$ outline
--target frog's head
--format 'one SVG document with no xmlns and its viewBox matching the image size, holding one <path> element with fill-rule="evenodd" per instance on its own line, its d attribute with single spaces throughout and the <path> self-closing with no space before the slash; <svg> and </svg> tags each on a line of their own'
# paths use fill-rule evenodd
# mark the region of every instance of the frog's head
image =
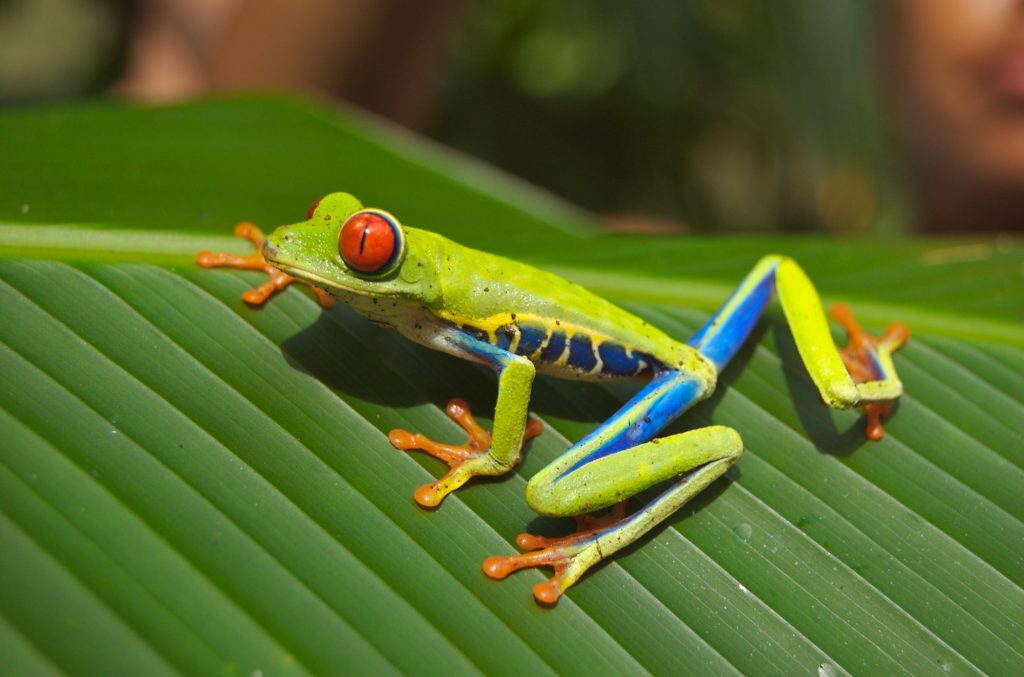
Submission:
<svg viewBox="0 0 1024 677">
<path fill-rule="evenodd" d="M 355 197 L 346 193 L 332 193 L 313 203 L 304 222 L 277 228 L 264 242 L 263 253 L 266 260 L 289 274 L 327 290 L 368 297 L 417 300 L 429 303 L 438 292 L 434 248 L 424 232 L 404 228 L 393 215 L 381 210 L 365 208 Z"/>
</svg>

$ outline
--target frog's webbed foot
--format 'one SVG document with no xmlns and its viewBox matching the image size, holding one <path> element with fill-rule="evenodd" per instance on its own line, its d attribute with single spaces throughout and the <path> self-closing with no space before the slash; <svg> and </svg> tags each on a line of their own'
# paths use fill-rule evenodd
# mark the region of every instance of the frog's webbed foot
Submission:
<svg viewBox="0 0 1024 677">
<path fill-rule="evenodd" d="M 887 327 L 883 335 L 878 337 L 866 334 L 859 325 L 849 307 L 844 304 L 834 304 L 830 310 L 831 316 L 845 328 L 849 339 L 846 347 L 842 348 L 839 352 L 844 364 L 855 383 L 862 383 L 883 379 L 887 377 L 879 363 L 880 356 L 888 359 L 889 355 L 901 347 L 909 339 L 909 331 L 904 324 L 893 324 Z M 863 408 L 867 420 L 866 434 L 869 439 L 880 440 L 884 434 L 881 419 L 889 415 L 895 401 L 866 403 Z"/>
<path fill-rule="evenodd" d="M 332 308 L 335 304 L 335 299 L 322 289 L 285 273 L 266 261 L 261 253 L 265 236 L 259 228 L 250 222 L 243 222 L 235 225 L 234 234 L 251 242 L 256 246 L 256 251 L 245 256 L 205 251 L 199 252 L 196 256 L 196 263 L 204 268 L 224 267 L 262 271 L 268 275 L 268 280 L 257 287 L 243 293 L 242 297 L 245 302 L 254 305 L 261 305 L 274 293 L 294 282 L 298 282 L 307 286 L 314 291 L 322 308 Z"/>
<path fill-rule="evenodd" d="M 554 568 L 554 575 L 548 580 L 534 586 L 533 593 L 537 601 L 546 605 L 554 605 L 567 588 L 573 584 L 588 569 L 603 559 L 602 546 L 609 538 L 613 538 L 625 521 L 625 502 L 619 502 L 608 514 L 598 517 L 586 515 L 576 517 L 577 530 L 567 536 L 551 538 L 524 533 L 517 535 L 516 542 L 518 547 L 527 552 L 510 556 L 493 556 L 484 561 L 483 570 L 491 578 L 502 579 L 514 572 L 524 568 L 547 566 Z"/>
<path fill-rule="evenodd" d="M 436 507 L 447 495 L 461 486 L 472 477 L 478 475 L 497 475 L 506 472 L 509 468 L 500 466 L 488 452 L 491 446 L 491 434 L 477 423 L 467 403 L 459 398 L 450 400 L 446 407 L 446 414 L 466 431 L 469 437 L 466 443 L 459 445 L 447 444 L 434 441 L 421 434 L 399 429 L 392 430 L 388 435 L 390 443 L 396 448 L 402 450 L 421 450 L 447 463 L 451 469 L 436 481 L 423 485 L 414 492 L 414 499 L 424 507 Z M 538 420 L 528 419 L 524 430 L 523 443 L 541 433 L 543 425 Z"/>
</svg>

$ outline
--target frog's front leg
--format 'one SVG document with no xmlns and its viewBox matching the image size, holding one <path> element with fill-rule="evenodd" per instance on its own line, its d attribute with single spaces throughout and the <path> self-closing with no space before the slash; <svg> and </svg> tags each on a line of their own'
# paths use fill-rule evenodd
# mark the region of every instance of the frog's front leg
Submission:
<svg viewBox="0 0 1024 677">
<path fill-rule="evenodd" d="M 243 222 L 235 225 L 234 234 L 253 243 L 256 247 L 255 251 L 248 255 L 237 255 L 228 253 L 203 251 L 196 255 L 196 263 L 204 268 L 226 267 L 247 270 L 258 270 L 267 274 L 268 279 L 256 288 L 248 290 L 242 294 L 243 300 L 252 305 L 258 306 L 263 304 L 272 294 L 283 289 L 294 282 L 298 282 L 307 286 L 315 293 L 321 306 L 327 310 L 335 305 L 335 299 L 321 288 L 287 274 L 266 261 L 261 250 L 267 237 L 257 226 L 249 222 Z"/>
<path fill-rule="evenodd" d="M 448 494 L 457 489 L 474 476 L 481 475 L 494 476 L 506 473 L 518 463 L 524 441 L 541 433 L 540 421 L 527 421 L 527 412 L 535 371 L 534 364 L 525 358 L 453 330 L 452 334 L 444 339 L 443 351 L 489 365 L 499 374 L 498 395 L 495 409 L 493 433 L 489 433 L 478 425 L 464 402 L 458 399 L 450 401 L 446 409 L 448 415 L 467 431 L 469 439 L 465 445 L 454 445 L 435 442 L 420 434 L 398 429 L 389 432 L 389 440 L 396 448 L 404 450 L 422 450 L 448 463 L 450 470 L 437 481 L 423 485 L 414 492 L 414 498 L 421 506 L 436 507 Z"/>
<path fill-rule="evenodd" d="M 695 375 L 670 370 L 660 373 L 618 413 L 530 480 L 526 494 L 528 503 L 538 513 L 550 516 L 578 516 L 616 504 L 656 484 L 679 478 L 651 503 L 626 518 L 618 508 L 612 519 L 593 528 L 584 522 L 580 531 L 563 538 L 549 539 L 521 533 L 516 544 L 530 552 L 519 555 L 492 557 L 484 562 L 484 572 L 499 579 L 521 568 L 552 565 L 556 575 L 533 588 L 537 601 L 553 605 L 565 590 L 594 565 L 643 536 L 728 470 L 742 455 L 743 444 L 735 430 L 720 425 L 646 441 L 687 408 L 709 394 L 714 383 Z"/>
</svg>

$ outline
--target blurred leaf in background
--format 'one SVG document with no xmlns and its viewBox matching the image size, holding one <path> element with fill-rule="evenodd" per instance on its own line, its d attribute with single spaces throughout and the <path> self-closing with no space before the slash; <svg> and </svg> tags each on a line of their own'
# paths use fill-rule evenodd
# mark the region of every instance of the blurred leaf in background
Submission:
<svg viewBox="0 0 1024 677">
<path fill-rule="evenodd" d="M 119 51 L 123 44 L 126 13 L 126 3 L 107 0 L 0 0 L 0 105 L 15 102 L 61 99 L 91 94 L 109 85 L 119 66 Z"/>
<path fill-rule="evenodd" d="M 311 88 L 353 101 L 507 170 L 632 229 L 643 226 L 704 231 L 826 231 L 840 233 L 905 231 L 898 173 L 878 108 L 872 5 L 850 1 L 781 0 L 768 4 L 735 0 L 637 3 L 612 0 L 449 0 L 430 4 L 312 2 L 303 10 L 269 0 L 192 3 L 169 0 L 129 3 L 82 0 L 9 0 L 0 15 L 0 100 L 36 100 L 97 91 L 112 84 L 110 64 L 120 62 L 120 92 L 163 100 L 215 89 L 244 87 Z"/>
<path fill-rule="evenodd" d="M 491 0 L 474 5 L 454 51 L 438 135 L 444 142 L 478 155 L 590 208 L 603 212 L 642 212 L 674 218 L 700 230 L 827 230 L 846 234 L 869 231 L 896 225 L 898 191 L 891 189 L 894 171 L 878 109 L 870 4 L 844 1 L 821 3 L 808 0 L 632 3 L 603 0 L 532 1 Z"/>
</svg>

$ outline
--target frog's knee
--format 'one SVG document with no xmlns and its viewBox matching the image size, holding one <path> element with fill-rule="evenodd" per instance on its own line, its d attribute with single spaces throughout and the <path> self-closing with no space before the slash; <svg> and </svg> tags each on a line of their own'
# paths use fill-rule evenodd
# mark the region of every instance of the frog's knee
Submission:
<svg viewBox="0 0 1024 677">
<path fill-rule="evenodd" d="M 547 473 L 541 472 L 530 479 L 526 488 L 526 501 L 532 510 L 541 515 L 557 517 L 575 515 L 579 512 L 569 505 L 564 492 L 555 491 L 555 482 Z"/>
<path fill-rule="evenodd" d="M 824 384 L 820 390 L 823 399 L 830 407 L 838 409 L 848 409 L 859 404 L 861 398 L 856 385 L 852 380 L 843 379 Z"/>
<path fill-rule="evenodd" d="M 743 454 L 744 448 L 743 440 L 737 430 L 727 426 L 717 426 L 721 429 L 722 441 L 720 448 L 723 458 L 727 460 L 730 465 L 735 464 Z"/>
</svg>

